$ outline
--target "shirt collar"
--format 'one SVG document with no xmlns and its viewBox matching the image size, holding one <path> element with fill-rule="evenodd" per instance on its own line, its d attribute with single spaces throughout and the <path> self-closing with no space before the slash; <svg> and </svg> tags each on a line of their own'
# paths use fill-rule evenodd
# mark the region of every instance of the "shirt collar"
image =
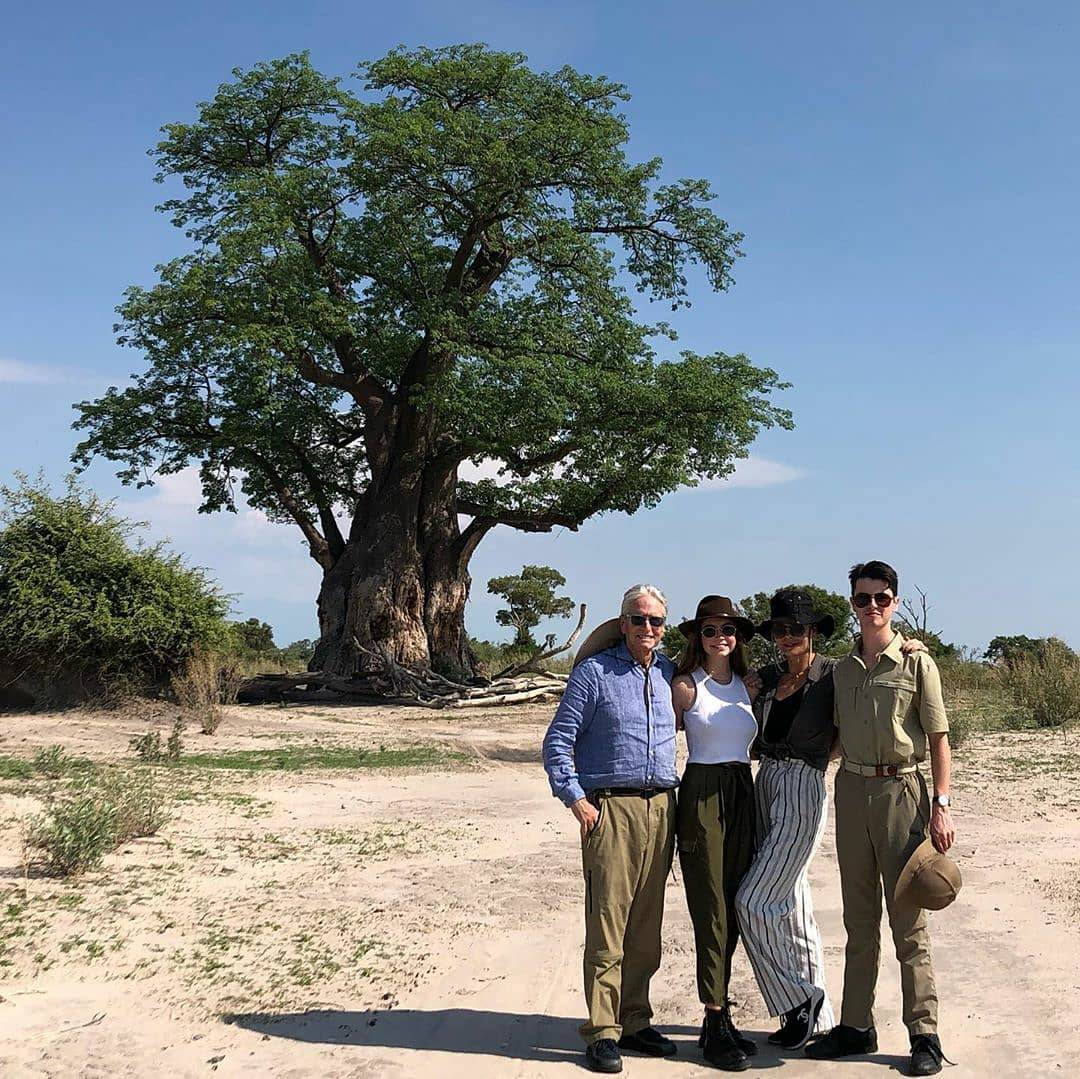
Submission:
<svg viewBox="0 0 1080 1079">
<path fill-rule="evenodd" d="M 904 638 L 900 632 L 894 631 L 893 637 L 879 655 L 878 662 L 887 657 L 895 665 L 900 665 L 903 661 L 903 655 L 901 648 L 904 642 Z M 862 660 L 860 655 L 861 645 L 861 636 L 856 636 L 850 656 L 861 664 Z"/>
</svg>

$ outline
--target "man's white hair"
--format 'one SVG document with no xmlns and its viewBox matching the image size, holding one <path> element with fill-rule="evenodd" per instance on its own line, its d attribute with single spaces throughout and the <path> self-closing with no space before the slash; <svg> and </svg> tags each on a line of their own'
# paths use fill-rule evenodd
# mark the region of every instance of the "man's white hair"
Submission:
<svg viewBox="0 0 1080 1079">
<path fill-rule="evenodd" d="M 629 613 L 634 602 L 645 595 L 658 601 L 667 612 L 667 599 L 660 589 L 653 585 L 644 583 L 634 585 L 625 592 L 622 601 L 620 615 L 625 615 Z"/>
</svg>

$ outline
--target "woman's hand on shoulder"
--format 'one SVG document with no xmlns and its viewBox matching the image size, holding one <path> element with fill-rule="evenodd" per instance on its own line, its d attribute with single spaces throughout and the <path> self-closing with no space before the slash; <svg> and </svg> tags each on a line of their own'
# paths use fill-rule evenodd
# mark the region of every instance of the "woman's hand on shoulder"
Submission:
<svg viewBox="0 0 1080 1079">
<path fill-rule="evenodd" d="M 762 682 L 761 677 L 756 669 L 751 668 L 743 677 L 743 681 L 751 702 L 752 704 L 761 690 Z"/>
<path fill-rule="evenodd" d="M 926 645 L 922 640 L 915 638 L 906 638 L 901 645 L 901 650 L 904 655 L 908 655 L 922 651 L 929 651 Z"/>
</svg>

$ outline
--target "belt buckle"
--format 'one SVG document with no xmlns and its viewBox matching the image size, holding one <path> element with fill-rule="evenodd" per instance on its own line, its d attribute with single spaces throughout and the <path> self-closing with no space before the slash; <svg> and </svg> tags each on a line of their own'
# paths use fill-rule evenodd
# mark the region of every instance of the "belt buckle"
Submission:
<svg viewBox="0 0 1080 1079">
<path fill-rule="evenodd" d="M 898 766 L 894 765 L 883 766 L 878 764 L 875 768 L 875 773 L 877 777 L 883 777 L 888 776 L 895 777 L 897 774 Z"/>
</svg>

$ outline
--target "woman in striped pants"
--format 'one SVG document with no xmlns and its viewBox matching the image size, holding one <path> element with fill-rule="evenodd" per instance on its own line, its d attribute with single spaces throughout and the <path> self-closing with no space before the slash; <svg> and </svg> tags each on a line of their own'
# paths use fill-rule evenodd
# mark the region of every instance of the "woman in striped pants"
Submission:
<svg viewBox="0 0 1080 1079">
<path fill-rule="evenodd" d="M 760 762 L 755 784 L 757 848 L 753 863 L 741 882 L 735 903 L 743 941 L 769 1014 L 782 1017 L 781 1026 L 768 1040 L 787 1049 L 802 1047 L 813 1035 L 830 1030 L 835 1020 L 826 989 L 821 940 L 814 917 L 808 875 L 809 864 L 820 843 L 828 816 L 825 774 L 834 741 L 832 669 L 837 660 L 814 653 L 814 635 L 827 639 L 836 630 L 833 616 L 816 611 L 807 591 L 785 588 L 770 599 L 770 617 L 756 631 L 775 643 L 782 661 L 761 669 L 757 680 L 748 679 L 759 730 L 755 746 Z"/>
</svg>

